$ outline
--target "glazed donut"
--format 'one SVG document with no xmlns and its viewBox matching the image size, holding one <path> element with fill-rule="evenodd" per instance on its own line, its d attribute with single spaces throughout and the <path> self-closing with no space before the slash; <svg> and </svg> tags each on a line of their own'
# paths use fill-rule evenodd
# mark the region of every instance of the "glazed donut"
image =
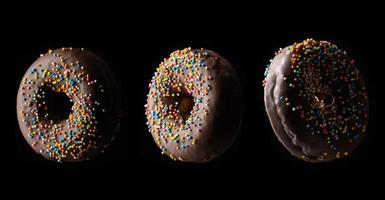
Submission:
<svg viewBox="0 0 385 200">
<path fill-rule="evenodd" d="M 55 50 L 50 50 L 35 61 L 23 77 L 17 95 L 17 115 L 20 128 L 25 139 L 35 152 L 50 160 L 71 162 L 87 160 L 104 150 L 109 144 L 118 128 L 121 108 L 121 95 L 114 77 L 107 65 L 100 57 L 87 50 L 75 48 L 63 48 Z"/>
<path fill-rule="evenodd" d="M 322 162 L 334 160 L 348 155 L 357 147 L 364 135 L 368 125 L 368 98 L 363 79 L 354 62 L 346 53 L 335 45 L 325 41 L 316 41 L 312 39 L 307 39 L 300 43 L 296 43 L 278 51 L 265 72 L 264 87 L 264 98 L 266 111 L 273 129 L 279 140 L 292 155 L 309 162 Z"/>
<path fill-rule="evenodd" d="M 207 162 L 221 155 L 232 143 L 239 129 L 242 115 L 243 105 L 243 98 L 240 83 L 236 73 L 228 61 L 215 52 L 203 49 L 196 49 L 186 48 L 174 52 L 160 64 L 155 73 L 150 84 L 145 113 L 147 118 L 147 124 L 154 140 L 162 153 L 167 155 L 174 160 L 190 162 Z"/>
</svg>

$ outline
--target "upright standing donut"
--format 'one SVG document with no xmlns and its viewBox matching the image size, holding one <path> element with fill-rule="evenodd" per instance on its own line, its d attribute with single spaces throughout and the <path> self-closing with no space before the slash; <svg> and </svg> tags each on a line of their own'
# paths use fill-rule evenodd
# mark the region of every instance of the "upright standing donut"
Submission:
<svg viewBox="0 0 385 200">
<path fill-rule="evenodd" d="M 266 110 L 275 133 L 281 143 L 289 150 L 292 155 L 309 162 L 322 162 L 329 161 L 346 156 L 356 148 L 366 132 L 368 120 L 368 103 L 367 94 L 363 79 L 354 62 L 346 53 L 335 45 L 325 41 L 316 41 L 312 39 L 307 39 L 300 43 L 296 43 L 278 51 L 267 70 L 264 82 L 264 97 Z"/>
<path fill-rule="evenodd" d="M 121 95 L 114 77 L 107 65 L 103 60 L 92 52 L 76 48 L 63 48 L 55 50 L 50 50 L 35 61 L 23 77 L 17 96 L 17 115 L 20 128 L 24 137 L 33 150 L 49 160 L 72 162 L 86 160 L 103 151 L 112 139 L 119 125 L 119 114 L 121 110 Z"/>
<path fill-rule="evenodd" d="M 227 61 L 217 53 L 208 50 L 187 48 L 182 50 L 178 50 L 174 52 L 160 64 L 155 73 L 149 86 L 150 90 L 148 96 L 146 107 L 147 125 L 156 143 L 163 153 L 175 160 L 191 162 L 206 162 L 211 160 L 222 154 L 232 143 L 239 129 L 242 115 L 243 105 L 243 100 L 240 83 L 235 71 Z"/>
</svg>

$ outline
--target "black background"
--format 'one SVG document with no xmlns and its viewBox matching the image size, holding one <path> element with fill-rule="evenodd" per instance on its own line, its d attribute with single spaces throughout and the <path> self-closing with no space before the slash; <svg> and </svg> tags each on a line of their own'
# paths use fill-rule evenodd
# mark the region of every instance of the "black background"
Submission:
<svg viewBox="0 0 385 200">
<path fill-rule="evenodd" d="M 343 188 L 351 190 L 376 181 L 383 175 L 381 169 L 379 139 L 376 130 L 376 74 L 381 66 L 377 54 L 383 42 L 378 25 L 381 21 L 369 7 L 358 6 L 354 9 L 339 5 L 312 5 L 312 9 L 303 5 L 298 7 L 277 9 L 275 5 L 259 6 L 247 5 L 241 6 L 225 5 L 225 8 L 215 5 L 204 5 L 192 8 L 185 5 L 175 8 L 166 6 L 150 9 L 146 6 L 137 7 L 127 5 L 107 6 L 101 5 L 79 5 L 58 10 L 45 7 L 41 10 L 32 9 L 4 16 L 4 26 L 1 50 L 2 63 L 1 71 L 3 114 L 2 125 L 3 129 L 1 143 L 2 157 L 1 165 L 5 176 L 35 185 L 45 185 L 66 183 L 84 185 L 99 185 L 103 187 L 118 185 L 133 185 L 150 188 L 175 187 L 182 191 L 197 187 L 211 189 L 218 185 L 233 187 L 245 185 L 263 187 L 278 187 L 299 186 L 307 188 L 325 188 L 338 191 Z M 297 159 L 289 154 L 278 141 L 271 128 L 264 109 L 262 81 L 265 68 L 275 51 L 294 42 L 299 42 L 307 38 L 311 38 L 331 41 L 347 51 L 357 62 L 367 86 L 370 100 L 370 118 L 368 132 L 361 145 L 347 158 L 332 162 L 320 164 L 310 164 Z M 16 96 L 21 78 L 33 61 L 48 50 L 63 47 L 83 47 L 94 52 L 100 56 L 109 64 L 127 97 L 128 105 L 123 125 L 115 141 L 107 152 L 91 161 L 79 163 L 57 163 L 45 160 L 40 156 L 35 154 L 24 140 L 18 127 L 16 115 Z M 207 164 L 193 164 L 174 162 L 165 156 L 161 155 L 145 125 L 144 107 L 149 82 L 158 64 L 173 51 L 189 46 L 193 48 L 204 48 L 213 50 L 219 53 L 233 65 L 239 75 L 245 97 L 245 111 L 240 133 L 234 144 L 223 156 Z"/>
</svg>

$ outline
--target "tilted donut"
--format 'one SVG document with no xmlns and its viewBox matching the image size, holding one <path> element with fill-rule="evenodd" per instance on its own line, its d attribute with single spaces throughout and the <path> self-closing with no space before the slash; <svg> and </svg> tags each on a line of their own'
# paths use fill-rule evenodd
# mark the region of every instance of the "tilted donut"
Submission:
<svg viewBox="0 0 385 200">
<path fill-rule="evenodd" d="M 103 60 L 92 52 L 75 48 L 61 48 L 63 49 L 51 50 L 38 58 L 27 71 L 21 82 L 17 97 L 17 117 L 22 134 L 34 151 L 42 155 L 46 159 L 58 161 L 80 161 L 89 159 L 104 149 L 114 137 L 119 124 L 119 115 L 121 108 L 121 101 L 120 92 L 113 74 Z M 64 110 L 67 102 L 68 111 Z"/>
<path fill-rule="evenodd" d="M 326 41 L 316 41 L 312 39 L 307 39 L 300 43 L 296 43 L 279 51 L 267 69 L 264 84 L 264 93 L 265 107 L 274 131 L 280 142 L 289 150 L 292 155 L 309 162 L 320 162 L 329 161 L 346 156 L 355 149 L 363 137 L 367 128 L 368 118 L 368 103 L 366 90 L 362 76 L 355 66 L 354 60 L 350 59 L 345 51 L 341 50 L 337 46 Z"/>
<path fill-rule="evenodd" d="M 232 143 L 239 129 L 243 107 L 243 98 L 240 83 L 236 73 L 230 64 L 222 57 L 216 53 L 208 50 L 187 48 L 182 50 L 178 50 L 174 52 L 160 64 L 155 73 L 149 86 L 150 90 L 148 96 L 146 107 L 147 125 L 156 143 L 163 153 L 175 160 L 191 162 L 206 162 L 211 160 L 222 154 Z"/>
</svg>

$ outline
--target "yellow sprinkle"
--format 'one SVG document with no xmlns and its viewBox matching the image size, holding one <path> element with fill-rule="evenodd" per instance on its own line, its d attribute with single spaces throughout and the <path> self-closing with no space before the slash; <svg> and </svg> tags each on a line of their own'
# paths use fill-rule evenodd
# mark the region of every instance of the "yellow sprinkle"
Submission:
<svg viewBox="0 0 385 200">
<path fill-rule="evenodd" d="M 340 158 L 340 152 L 337 152 L 336 155 L 337 158 Z"/>
</svg>

